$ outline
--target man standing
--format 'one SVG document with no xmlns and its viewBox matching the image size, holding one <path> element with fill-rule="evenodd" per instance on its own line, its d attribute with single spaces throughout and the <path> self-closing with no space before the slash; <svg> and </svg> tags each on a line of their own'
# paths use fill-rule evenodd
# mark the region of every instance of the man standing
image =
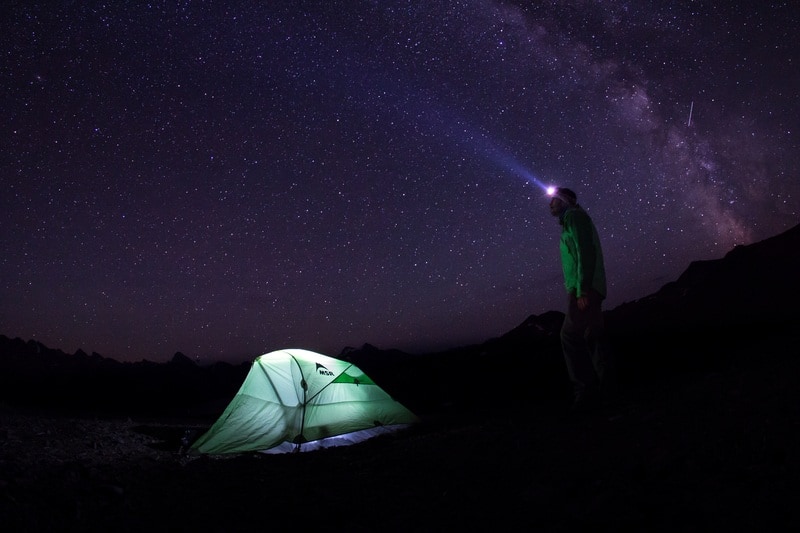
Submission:
<svg viewBox="0 0 800 533">
<path fill-rule="evenodd" d="M 601 308 L 602 301 L 606 296 L 606 280 L 602 251 L 595 225 L 589 215 L 577 202 L 577 196 L 572 190 L 560 187 L 551 194 L 550 209 L 552 215 L 558 217 L 562 230 L 560 241 L 560 250 L 568 303 L 565 319 L 560 333 L 563 352 L 574 395 L 573 412 L 584 412 L 599 407 L 599 399 L 610 401 L 616 392 L 611 358 L 606 345 L 604 321 Z"/>
</svg>

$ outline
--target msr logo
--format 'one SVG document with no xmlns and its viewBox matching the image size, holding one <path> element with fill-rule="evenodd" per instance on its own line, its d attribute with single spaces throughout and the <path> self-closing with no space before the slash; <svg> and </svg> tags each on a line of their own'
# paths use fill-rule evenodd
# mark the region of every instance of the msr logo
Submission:
<svg viewBox="0 0 800 533">
<path fill-rule="evenodd" d="M 334 373 L 329 370 L 321 364 L 320 363 L 316 363 L 316 368 L 317 372 L 321 375 L 330 376 L 334 376 Z"/>
</svg>

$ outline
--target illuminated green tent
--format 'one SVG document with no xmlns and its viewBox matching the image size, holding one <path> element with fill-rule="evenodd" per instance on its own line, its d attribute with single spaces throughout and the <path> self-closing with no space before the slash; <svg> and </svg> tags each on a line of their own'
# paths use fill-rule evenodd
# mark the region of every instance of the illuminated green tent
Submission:
<svg viewBox="0 0 800 533">
<path fill-rule="evenodd" d="M 190 453 L 209 454 L 220 454 L 256 451 L 274 453 L 293 451 L 308 451 L 324 447 L 350 444 L 418 422 L 418 417 L 390 396 L 353 364 L 307 350 L 297 349 L 284 349 L 257 357 L 240 388 L 217 422 L 190 447 Z"/>
</svg>

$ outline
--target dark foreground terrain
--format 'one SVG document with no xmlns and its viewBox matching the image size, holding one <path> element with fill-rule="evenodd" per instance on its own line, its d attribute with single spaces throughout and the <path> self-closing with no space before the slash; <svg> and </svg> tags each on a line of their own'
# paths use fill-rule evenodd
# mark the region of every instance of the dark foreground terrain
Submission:
<svg viewBox="0 0 800 533">
<path fill-rule="evenodd" d="M 366 347 L 342 353 L 424 420 L 402 434 L 380 437 L 355 446 L 297 454 L 188 457 L 181 449 L 214 421 L 239 386 L 247 368 L 224 366 L 201 370 L 180 353 L 168 363 L 123 365 L 92 353 L 64 354 L 34 342 L 0 336 L 0 485 L 0 531 L 429 531 L 476 530 L 684 532 L 701 531 L 798 531 L 800 527 L 800 334 L 796 325 L 800 322 L 800 224 L 779 236 L 733 250 L 720 260 L 693 262 L 682 276 L 656 293 L 605 313 L 618 361 L 624 401 L 614 410 L 578 418 L 567 416 L 566 374 L 558 343 L 559 313 L 531 316 L 508 334 L 480 345 L 422 357 Z"/>
<path fill-rule="evenodd" d="M 528 411 L 521 405 L 431 412 L 419 426 L 401 434 L 377 438 L 355 446 L 302 454 L 191 458 L 180 452 L 185 431 L 200 430 L 213 420 L 124 419 L 76 417 L 3 409 L 0 415 L 0 519 L 4 531 L 237 531 L 258 530 L 437 531 L 464 528 L 510 528 L 543 531 L 790 531 L 800 526 L 797 483 L 800 478 L 800 362 L 794 353 L 798 338 L 789 334 L 745 345 L 716 367 L 630 385 L 625 404 L 614 412 L 572 419 L 557 405 Z"/>
</svg>

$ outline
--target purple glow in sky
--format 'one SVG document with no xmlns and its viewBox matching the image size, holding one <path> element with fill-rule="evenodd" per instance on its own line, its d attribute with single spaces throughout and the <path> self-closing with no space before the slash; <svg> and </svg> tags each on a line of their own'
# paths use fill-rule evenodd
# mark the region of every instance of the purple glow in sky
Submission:
<svg viewBox="0 0 800 533">
<path fill-rule="evenodd" d="M 798 13 L 793 2 L 756 2 L 734 7 L 719 2 L 605 1 L 528 3 L 487 1 L 333 1 L 118 3 L 15 2 L 0 8 L 0 91 L 0 175 L 3 191 L 0 218 L 0 333 L 72 352 L 79 348 L 118 359 L 164 361 L 178 350 L 200 361 L 245 360 L 280 348 L 303 348 L 336 356 L 343 347 L 370 344 L 420 353 L 478 342 L 506 333 L 530 315 L 564 308 L 556 222 L 550 215 L 544 185 L 571 187 L 596 223 L 603 243 L 609 284 L 608 309 L 654 292 L 696 260 L 721 257 L 733 247 L 772 236 L 800 222 Z"/>
</svg>

